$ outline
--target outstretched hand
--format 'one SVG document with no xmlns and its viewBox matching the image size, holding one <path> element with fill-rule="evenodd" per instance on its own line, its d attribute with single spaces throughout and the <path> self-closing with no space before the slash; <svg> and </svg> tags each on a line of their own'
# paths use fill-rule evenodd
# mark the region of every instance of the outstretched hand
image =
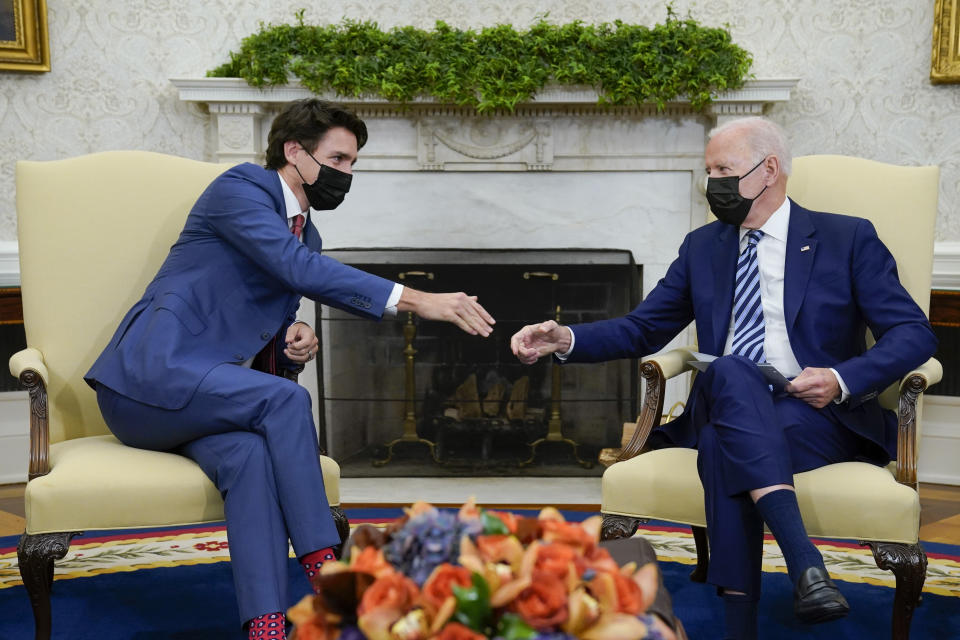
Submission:
<svg viewBox="0 0 960 640">
<path fill-rule="evenodd" d="M 398 311 L 411 311 L 425 320 L 439 320 L 453 323 L 468 334 L 475 335 L 489 336 L 496 321 L 477 301 L 477 297 L 460 292 L 456 293 L 428 293 L 405 287 L 397 306 Z"/>
<path fill-rule="evenodd" d="M 523 364 L 532 364 L 542 357 L 556 352 L 565 353 L 570 349 L 571 341 L 571 333 L 569 329 L 552 320 L 525 326 L 511 337 L 511 348 L 513 352 Z"/>
</svg>

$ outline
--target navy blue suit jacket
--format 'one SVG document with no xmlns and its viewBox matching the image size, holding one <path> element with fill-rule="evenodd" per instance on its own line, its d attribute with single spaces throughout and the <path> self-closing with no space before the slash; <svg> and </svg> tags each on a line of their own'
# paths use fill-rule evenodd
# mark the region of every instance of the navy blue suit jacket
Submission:
<svg viewBox="0 0 960 640">
<path fill-rule="evenodd" d="M 134 400 L 166 409 L 179 409 L 189 401 L 203 377 L 215 366 L 225 363 L 242 363 L 259 352 L 272 337 L 293 322 L 301 296 L 362 316 L 380 319 L 394 284 L 321 255 L 321 238 L 308 217 L 301 242 L 289 232 L 280 179 L 278 172 L 247 163 L 233 167 L 214 180 L 196 202 L 175 245 L 140 300 L 126 314 L 111 340 L 84 378 L 92 387 L 98 382 Z"/>
<path fill-rule="evenodd" d="M 896 417 L 881 409 L 875 397 L 879 392 L 933 355 L 938 344 L 926 317 L 899 282 L 895 261 L 867 219 L 809 211 L 791 201 L 784 279 L 784 314 L 791 347 L 801 367 L 831 367 L 837 370 L 852 394 L 848 402 L 827 407 L 848 428 L 882 446 L 890 457 L 896 456 Z M 716 221 L 688 233 L 664 278 L 632 312 L 620 318 L 573 326 L 576 342 L 568 362 L 590 362 L 645 356 L 658 351 L 695 319 L 699 349 L 707 354 L 722 355 L 730 322 L 740 235 L 735 227 Z M 665 431 L 678 446 L 695 446 L 697 436 L 682 419 Z M 871 329 L 877 343 L 866 349 L 865 329 Z"/>
</svg>

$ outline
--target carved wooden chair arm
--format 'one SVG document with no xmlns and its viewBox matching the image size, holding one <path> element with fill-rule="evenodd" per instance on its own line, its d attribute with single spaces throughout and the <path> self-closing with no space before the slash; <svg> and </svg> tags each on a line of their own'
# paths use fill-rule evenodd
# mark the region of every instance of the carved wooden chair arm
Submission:
<svg viewBox="0 0 960 640">
<path fill-rule="evenodd" d="M 660 353 L 644 359 L 640 366 L 640 375 L 644 382 L 643 400 L 636 428 L 630 440 L 622 449 L 615 461 L 623 461 L 638 455 L 653 428 L 660 424 L 663 409 L 666 381 L 692 368 L 686 363 L 692 359 L 690 352 L 696 349 L 692 346 L 687 346 Z"/>
<path fill-rule="evenodd" d="M 41 352 L 33 348 L 27 348 L 14 354 L 9 361 L 10 373 L 20 380 L 21 384 L 28 390 L 30 398 L 30 428 L 28 480 L 44 475 L 49 472 L 49 430 L 47 408 L 47 396 L 46 387 L 49 375 Z"/>
<path fill-rule="evenodd" d="M 917 404 L 919 396 L 930 386 L 941 380 L 943 372 L 941 363 L 933 357 L 926 362 L 902 378 L 899 389 L 897 465 L 896 476 L 897 481 L 913 488 L 917 489 Z"/>
</svg>

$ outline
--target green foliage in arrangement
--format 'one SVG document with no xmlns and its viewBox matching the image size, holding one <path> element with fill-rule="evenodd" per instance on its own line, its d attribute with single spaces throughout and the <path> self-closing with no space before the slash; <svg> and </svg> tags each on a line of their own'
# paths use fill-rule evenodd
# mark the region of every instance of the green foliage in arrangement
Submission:
<svg viewBox="0 0 960 640">
<path fill-rule="evenodd" d="M 620 22 L 587 25 L 578 21 L 557 26 L 542 19 L 524 32 L 506 24 L 475 30 L 459 30 L 439 21 L 431 32 L 409 26 L 383 31 L 373 22 L 344 21 L 333 25 L 305 25 L 303 9 L 297 12 L 297 24 L 261 25 L 260 31 L 244 39 L 239 52 L 231 52 L 229 62 L 207 73 L 212 77 L 239 77 L 256 87 L 286 84 L 291 77 L 297 77 L 305 88 L 317 94 L 330 90 L 348 98 L 374 94 L 402 104 L 424 95 L 438 101 L 476 108 L 478 112 L 514 108 L 517 103 L 528 101 L 547 84 L 588 85 L 597 89 L 600 104 L 633 105 L 652 103 L 662 110 L 668 102 L 684 96 L 697 111 L 703 108 L 717 92 L 742 86 L 753 60 L 749 53 L 732 42 L 728 30 L 703 27 L 691 18 L 680 19 L 668 4 L 666 22 L 650 27 Z"/>
</svg>

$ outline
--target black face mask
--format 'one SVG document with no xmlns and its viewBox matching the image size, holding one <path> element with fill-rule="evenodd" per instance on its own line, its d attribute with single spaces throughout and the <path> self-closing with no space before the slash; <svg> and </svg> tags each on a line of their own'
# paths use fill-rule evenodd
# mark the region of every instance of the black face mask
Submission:
<svg viewBox="0 0 960 640">
<path fill-rule="evenodd" d="M 754 198 L 746 198 L 739 193 L 739 182 L 751 173 L 765 161 L 766 157 L 741 177 L 733 176 L 718 178 L 709 177 L 707 182 L 706 197 L 712 212 L 722 222 L 739 227 L 744 221 L 749 213 L 754 201 L 767 189 L 766 185 Z"/>
<path fill-rule="evenodd" d="M 317 210 L 332 210 L 341 204 L 350 188 L 352 180 L 352 175 L 332 168 L 319 162 L 308 152 L 309 156 L 321 167 L 315 182 L 309 185 L 304 181 L 302 185 L 310 206 Z M 294 166 L 303 181 L 303 177 L 298 168 Z"/>
</svg>

